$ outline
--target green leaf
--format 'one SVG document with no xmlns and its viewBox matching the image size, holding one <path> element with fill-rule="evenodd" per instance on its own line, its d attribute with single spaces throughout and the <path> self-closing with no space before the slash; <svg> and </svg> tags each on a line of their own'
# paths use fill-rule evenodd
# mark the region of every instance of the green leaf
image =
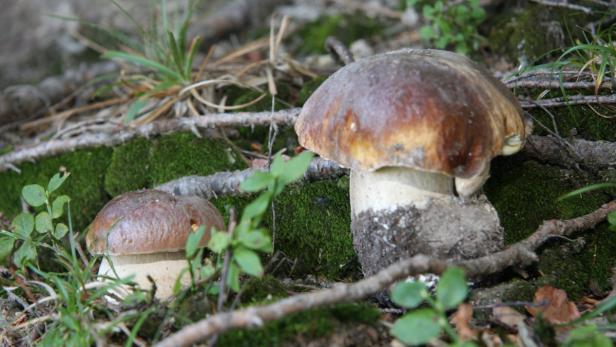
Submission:
<svg viewBox="0 0 616 347">
<path fill-rule="evenodd" d="M 607 218 L 609 223 L 614 226 L 615 224 L 616 226 L 616 211 L 613 211 L 609 213 Z"/>
<path fill-rule="evenodd" d="M 61 195 L 54 199 L 52 203 L 52 218 L 57 218 L 61 217 L 63 213 L 63 209 L 64 205 L 70 201 L 70 198 L 66 195 Z"/>
<path fill-rule="evenodd" d="M 200 245 L 200 241 L 201 241 L 204 235 L 206 230 L 204 225 L 200 225 L 196 231 L 190 233 L 187 239 L 185 251 L 186 251 L 186 256 L 189 260 L 194 257 Z"/>
<path fill-rule="evenodd" d="M 429 296 L 428 291 L 426 285 L 422 282 L 414 281 L 416 282 L 400 282 L 396 284 L 392 290 L 392 298 L 393 302 L 403 307 L 408 308 L 414 308 L 418 306 Z"/>
<path fill-rule="evenodd" d="M 424 344 L 437 337 L 438 337 L 441 331 L 441 327 L 438 322 L 439 316 L 433 309 L 420 309 L 410 313 L 397 320 L 391 330 L 391 333 L 399 340 L 408 345 L 419 345 Z"/>
<path fill-rule="evenodd" d="M 44 211 L 36 215 L 35 222 L 36 229 L 39 233 L 43 233 L 50 232 L 53 230 L 52 220 L 51 217 L 48 212 Z"/>
<path fill-rule="evenodd" d="M 56 173 L 50 180 L 48 184 L 48 188 L 47 189 L 48 193 L 51 193 L 58 189 L 70 175 L 70 173 L 66 173 L 62 174 L 60 173 Z"/>
<path fill-rule="evenodd" d="M 46 194 L 45 190 L 42 186 L 35 184 L 27 185 L 23 187 L 22 191 L 22 195 L 24 199 L 29 205 L 33 207 L 37 207 L 45 204 L 46 200 Z"/>
<path fill-rule="evenodd" d="M 279 176 L 282 184 L 285 185 L 294 181 L 302 177 L 308 168 L 312 159 L 314 155 L 311 151 L 305 151 L 288 161 L 284 166 L 284 170 L 280 174 Z"/>
<path fill-rule="evenodd" d="M 213 276 L 216 272 L 216 270 L 212 264 L 205 264 L 205 265 L 201 267 L 199 276 L 201 280 L 205 280 Z"/>
<path fill-rule="evenodd" d="M 616 183 L 602 183 L 598 184 L 593 184 L 573 191 L 565 194 L 561 196 L 557 199 L 557 201 L 561 201 L 581 194 L 596 190 L 603 189 L 612 188 L 616 188 Z"/>
<path fill-rule="evenodd" d="M 240 288 L 240 270 L 238 266 L 234 263 L 232 261 L 229 266 L 229 267 L 226 284 L 230 288 L 235 292 L 239 292 Z"/>
<path fill-rule="evenodd" d="M 258 198 L 254 200 L 248 205 L 245 208 L 242 215 L 242 221 L 249 221 L 255 217 L 263 215 L 266 211 L 269 206 L 272 194 L 273 193 L 267 192 L 263 192 Z"/>
<path fill-rule="evenodd" d="M 67 233 L 69 230 L 66 224 L 62 223 L 57 223 L 55 229 L 53 233 L 53 237 L 58 240 L 62 239 Z"/>
<path fill-rule="evenodd" d="M 441 277 L 437 286 L 436 295 L 437 300 L 442 304 L 445 309 L 453 309 L 465 299 L 468 293 L 468 287 L 465 279 L 464 272 L 461 268 L 451 267 L 446 270 Z"/>
<path fill-rule="evenodd" d="M 28 239 L 30 235 L 34 228 L 34 218 L 32 214 L 28 213 L 22 212 L 13 219 L 12 224 L 13 229 L 14 233 L 18 236 L 23 240 Z"/>
<path fill-rule="evenodd" d="M 34 246 L 31 240 L 26 240 L 18 249 L 13 256 L 13 260 L 15 264 L 19 267 L 23 267 L 28 263 L 35 261 L 37 256 L 36 248 Z"/>
<path fill-rule="evenodd" d="M 1 263 L 8 258 L 11 254 L 14 246 L 15 240 L 15 239 L 4 235 L 0 235 L 0 263 Z"/>
<path fill-rule="evenodd" d="M 600 333 L 596 325 L 588 325 L 586 326 L 579 327 L 569 332 L 569 334 L 563 345 L 563 346 L 568 347 L 612 347 L 613 345 L 610 339 L 604 335 Z"/>
<path fill-rule="evenodd" d="M 435 36 L 433 28 L 431 26 L 425 25 L 427 26 L 422 26 L 419 31 L 420 37 L 424 40 L 429 40 Z"/>
<path fill-rule="evenodd" d="M 226 250 L 230 243 L 231 239 L 228 233 L 224 232 L 217 231 L 213 231 L 210 239 L 208 243 L 207 247 L 214 252 L 219 254 Z"/>
<path fill-rule="evenodd" d="M 268 234 L 267 229 L 255 229 L 257 230 L 248 231 L 239 233 L 237 239 L 240 243 L 247 247 L 251 249 L 260 251 L 265 252 L 271 252 L 273 251 L 271 238 Z"/>
<path fill-rule="evenodd" d="M 267 188 L 269 184 L 273 182 L 275 178 L 267 172 L 257 171 L 241 183 L 240 186 L 241 189 L 246 192 L 256 192 Z"/>
<path fill-rule="evenodd" d="M 263 268 L 259 256 L 253 251 L 244 247 L 236 247 L 233 252 L 233 258 L 237 263 L 243 272 L 256 277 L 259 277 L 263 275 Z"/>
<path fill-rule="evenodd" d="M 133 102 L 129 107 L 124 117 L 123 121 L 125 124 L 130 122 L 136 118 L 136 117 L 147 103 L 147 99 L 143 98 L 139 98 Z"/>
</svg>

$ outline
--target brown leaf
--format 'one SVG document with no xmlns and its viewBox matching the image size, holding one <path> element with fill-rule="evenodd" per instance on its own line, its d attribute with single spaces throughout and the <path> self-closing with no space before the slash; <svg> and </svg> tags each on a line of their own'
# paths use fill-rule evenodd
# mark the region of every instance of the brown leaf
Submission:
<svg viewBox="0 0 616 347">
<path fill-rule="evenodd" d="M 517 330 L 520 326 L 524 324 L 525 316 L 519 312 L 512 308 L 507 306 L 497 306 L 493 308 L 493 315 L 497 322 L 502 324 L 510 329 L 515 329 Z"/>
<path fill-rule="evenodd" d="M 534 302 L 535 306 L 532 307 L 528 306 L 526 308 L 529 313 L 534 316 L 541 315 L 544 319 L 553 324 L 567 323 L 580 317 L 580 314 L 575 304 L 568 300 L 566 292 L 563 290 L 549 286 L 545 286 L 538 289 L 535 294 Z"/>
<path fill-rule="evenodd" d="M 473 309 L 471 305 L 467 303 L 463 303 L 465 304 L 460 305 L 457 310 L 452 317 L 451 321 L 455 327 L 459 335 L 462 340 L 471 340 L 477 338 L 477 331 L 473 329 L 470 325 L 470 320 L 472 319 Z"/>
</svg>

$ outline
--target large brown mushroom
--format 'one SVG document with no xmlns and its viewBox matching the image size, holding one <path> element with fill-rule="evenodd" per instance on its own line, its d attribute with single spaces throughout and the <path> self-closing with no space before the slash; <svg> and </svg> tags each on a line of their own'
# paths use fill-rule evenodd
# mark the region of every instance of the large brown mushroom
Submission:
<svg viewBox="0 0 616 347">
<path fill-rule="evenodd" d="M 202 247 L 208 242 L 211 229 L 224 230 L 224 220 L 216 208 L 207 201 L 198 197 L 177 197 L 165 192 L 156 190 L 143 190 L 123 194 L 110 201 L 96 216 L 86 237 L 87 247 L 92 254 L 108 255 L 111 264 L 104 258 L 99 269 L 99 275 L 123 278 L 133 275 L 135 283 L 145 290 L 152 286 L 147 278 L 148 274 L 153 278 L 157 286 L 156 297 L 163 298 L 170 296 L 177 277 L 187 265 L 184 251 L 187 239 L 191 232 L 199 226 L 204 225 L 207 231 L 201 241 Z M 182 282 L 187 283 L 188 276 Z"/>
<path fill-rule="evenodd" d="M 295 126 L 301 144 L 308 149 L 351 169 L 350 192 L 354 244 L 365 274 L 370 275 L 400 258 L 420 253 L 450 258 L 472 258 L 494 252 L 503 246 L 503 237 L 497 213 L 485 197 L 472 198 L 489 176 L 490 161 L 494 156 L 514 154 L 523 146 L 528 130 L 520 105 L 508 89 L 488 72 L 465 57 L 454 53 L 436 50 L 407 49 L 374 56 L 349 64 L 332 75 L 316 90 L 303 107 Z"/>
</svg>

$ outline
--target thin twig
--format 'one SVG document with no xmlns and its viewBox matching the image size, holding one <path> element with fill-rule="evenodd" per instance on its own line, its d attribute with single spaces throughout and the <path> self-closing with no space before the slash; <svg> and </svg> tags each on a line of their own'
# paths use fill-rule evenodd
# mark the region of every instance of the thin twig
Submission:
<svg viewBox="0 0 616 347">
<path fill-rule="evenodd" d="M 550 107 L 555 107 L 576 105 L 585 104 L 616 104 L 616 93 L 611 95 L 578 95 L 539 100 L 530 100 L 520 99 L 520 103 L 523 108 Z"/>
<path fill-rule="evenodd" d="M 173 132 L 190 131 L 195 128 L 207 128 L 231 126 L 247 126 L 264 125 L 274 122 L 278 124 L 293 124 L 300 110 L 295 108 L 273 112 L 246 112 L 215 114 L 207 114 L 199 117 L 185 118 L 186 117 L 161 120 L 134 128 L 127 128 L 114 133 L 87 134 L 73 138 L 68 139 L 48 141 L 28 148 L 19 149 L 10 153 L 0 156 L 0 172 L 26 161 L 33 161 L 44 157 L 61 154 L 79 149 L 100 146 L 114 146 L 128 141 L 136 137 L 149 137 Z"/>
<path fill-rule="evenodd" d="M 565 236 L 592 228 L 606 218 L 608 213 L 616 210 L 616 201 L 612 201 L 592 213 L 569 220 L 547 220 L 528 238 L 515 244 L 500 252 L 476 259 L 449 263 L 444 260 L 436 259 L 421 255 L 402 260 L 382 270 L 375 275 L 354 283 L 337 285 L 331 288 L 293 296 L 265 306 L 250 307 L 235 311 L 217 314 L 185 327 L 178 332 L 157 343 L 155 347 L 190 346 L 210 336 L 235 328 L 261 327 L 265 322 L 282 318 L 290 314 L 337 303 L 358 300 L 383 290 L 392 284 L 409 276 L 427 273 L 441 274 L 449 265 L 461 266 L 469 277 L 477 277 L 497 273 L 513 265 L 526 266 L 537 260 L 535 250 L 553 236 Z"/>
<path fill-rule="evenodd" d="M 530 0 L 536 3 L 548 6 L 559 7 L 565 8 L 578 11 L 581 11 L 588 14 L 592 13 L 592 9 L 584 6 L 569 3 L 568 0 Z"/>
<path fill-rule="evenodd" d="M 329 52 L 340 64 L 344 65 L 348 65 L 355 61 L 353 55 L 347 47 L 340 41 L 336 37 L 331 36 L 326 39 L 325 44 L 326 48 Z"/>
<path fill-rule="evenodd" d="M 239 187 L 243 181 L 257 171 L 265 171 L 268 169 L 247 169 L 239 171 L 217 173 L 207 176 L 186 176 L 160 185 L 155 188 L 161 190 L 177 195 L 182 195 L 187 196 L 192 195 L 201 196 L 208 199 L 223 196 L 231 196 L 243 194 Z M 320 180 L 337 178 L 347 174 L 347 170 L 341 167 L 335 162 L 323 159 L 317 158 L 311 162 L 309 167 L 304 176 L 304 180 Z"/>
</svg>

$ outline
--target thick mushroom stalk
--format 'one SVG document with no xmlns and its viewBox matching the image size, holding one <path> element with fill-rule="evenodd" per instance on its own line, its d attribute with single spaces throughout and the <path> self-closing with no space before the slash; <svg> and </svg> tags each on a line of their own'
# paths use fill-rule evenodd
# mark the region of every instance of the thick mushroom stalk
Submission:
<svg viewBox="0 0 616 347">
<path fill-rule="evenodd" d="M 384 168 L 373 172 L 358 170 L 351 170 L 350 189 L 353 241 L 365 275 L 369 276 L 399 259 L 410 255 L 425 254 L 452 259 L 469 259 L 495 252 L 501 249 L 504 243 L 502 230 L 497 213 L 485 197 L 473 198 L 459 198 L 454 195 L 454 179 L 446 175 L 426 172 L 405 168 Z"/>
<path fill-rule="evenodd" d="M 400 259 L 421 253 L 445 258 L 464 259 L 486 255 L 503 247 L 503 233 L 497 213 L 484 196 L 474 197 L 488 178 L 491 159 L 496 156 L 513 154 L 523 146 L 528 130 L 520 105 L 508 89 L 485 70 L 465 57 L 446 51 L 408 49 L 373 56 L 347 65 L 328 78 L 306 102 L 295 125 L 300 144 L 324 157 L 351 169 L 350 193 L 354 244 L 365 275 L 369 275 Z"/>
</svg>

